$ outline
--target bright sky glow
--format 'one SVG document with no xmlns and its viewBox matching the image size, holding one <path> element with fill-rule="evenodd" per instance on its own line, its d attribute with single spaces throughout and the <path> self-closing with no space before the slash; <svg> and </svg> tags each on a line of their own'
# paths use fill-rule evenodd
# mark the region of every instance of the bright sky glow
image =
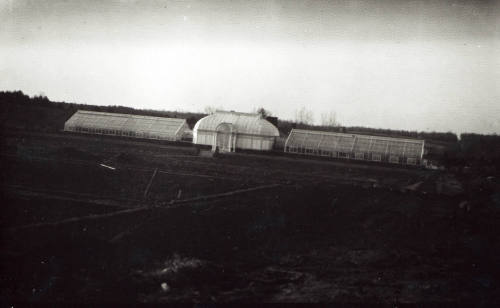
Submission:
<svg viewBox="0 0 500 308">
<path fill-rule="evenodd" d="M 500 7 L 498 2 L 450 1 L 211 1 L 10 1 L 0 0 L 0 90 L 21 90 L 30 95 L 44 93 L 51 99 L 102 105 L 123 105 L 132 107 L 169 110 L 202 111 L 207 105 L 248 112 L 262 106 L 281 118 L 293 119 L 296 110 L 304 106 L 312 111 L 318 124 L 322 113 L 335 111 L 342 125 L 414 130 L 492 133 L 500 133 Z"/>
</svg>

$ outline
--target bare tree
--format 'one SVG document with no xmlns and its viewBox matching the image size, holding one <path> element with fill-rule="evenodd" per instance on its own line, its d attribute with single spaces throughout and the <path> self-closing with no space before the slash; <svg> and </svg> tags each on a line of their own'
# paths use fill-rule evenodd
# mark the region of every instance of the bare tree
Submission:
<svg viewBox="0 0 500 308">
<path fill-rule="evenodd" d="M 329 111 L 331 112 L 321 114 L 321 124 L 322 126 L 335 127 L 339 126 L 339 124 L 337 120 L 336 112 L 332 111 Z"/>
<path fill-rule="evenodd" d="M 215 107 L 215 106 L 205 106 L 204 111 L 204 113 L 208 114 L 212 114 L 216 112 L 217 109 L 220 109 Z"/>
<path fill-rule="evenodd" d="M 307 109 L 303 106 L 295 112 L 295 121 L 300 124 L 306 124 L 310 125 L 313 124 L 313 112 Z"/>
<path fill-rule="evenodd" d="M 263 119 L 264 118 L 265 118 L 269 116 L 272 116 L 272 113 L 268 110 L 264 109 L 266 108 L 260 107 L 253 111 L 256 113 L 261 115 Z"/>
</svg>

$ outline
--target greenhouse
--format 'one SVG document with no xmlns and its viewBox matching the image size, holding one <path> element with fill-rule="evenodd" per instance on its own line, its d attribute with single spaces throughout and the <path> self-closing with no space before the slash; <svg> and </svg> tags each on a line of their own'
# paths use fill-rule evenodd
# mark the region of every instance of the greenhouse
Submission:
<svg viewBox="0 0 500 308">
<path fill-rule="evenodd" d="M 235 112 L 218 111 L 213 114 L 207 116 L 199 120 L 194 127 L 193 132 L 193 140 L 194 144 L 210 145 L 214 151 L 217 149 L 224 152 L 233 152 L 237 149 L 260 150 L 272 150 L 276 137 L 279 137 L 279 132 L 277 128 L 258 114 Z"/>
<path fill-rule="evenodd" d="M 415 165 L 421 164 L 424 151 L 424 140 L 396 138 L 364 135 L 329 132 L 293 129 L 285 142 L 285 152 L 291 153 L 349 159 L 392 163 L 396 164 Z"/>
<path fill-rule="evenodd" d="M 98 112 L 78 110 L 65 124 L 64 131 L 93 134 L 97 134 L 121 136 L 150 139 L 166 140 L 173 141 L 181 140 L 184 134 L 189 131 L 189 127 L 185 119 L 159 117 L 112 113 Z"/>
</svg>

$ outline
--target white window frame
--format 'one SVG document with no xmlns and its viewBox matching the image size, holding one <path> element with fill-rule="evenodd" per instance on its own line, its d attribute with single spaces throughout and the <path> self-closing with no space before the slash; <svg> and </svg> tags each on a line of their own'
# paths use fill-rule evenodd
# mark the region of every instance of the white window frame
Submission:
<svg viewBox="0 0 500 308">
<path fill-rule="evenodd" d="M 372 162 L 373 161 L 381 162 L 382 160 L 382 155 L 377 153 L 372 153 L 371 158 Z"/>
</svg>

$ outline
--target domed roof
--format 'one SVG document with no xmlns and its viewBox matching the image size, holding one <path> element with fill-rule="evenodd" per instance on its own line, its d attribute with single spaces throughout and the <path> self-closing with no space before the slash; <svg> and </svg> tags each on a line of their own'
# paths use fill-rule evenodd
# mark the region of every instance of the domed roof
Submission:
<svg viewBox="0 0 500 308">
<path fill-rule="evenodd" d="M 240 134 L 244 134 L 266 136 L 279 136 L 279 132 L 277 128 L 258 114 L 234 112 L 216 111 L 216 112 L 201 119 L 196 123 L 193 130 L 196 132 L 199 130 L 204 131 L 216 131 L 219 124 L 224 123 L 228 123 L 232 124 L 235 131 Z"/>
</svg>

